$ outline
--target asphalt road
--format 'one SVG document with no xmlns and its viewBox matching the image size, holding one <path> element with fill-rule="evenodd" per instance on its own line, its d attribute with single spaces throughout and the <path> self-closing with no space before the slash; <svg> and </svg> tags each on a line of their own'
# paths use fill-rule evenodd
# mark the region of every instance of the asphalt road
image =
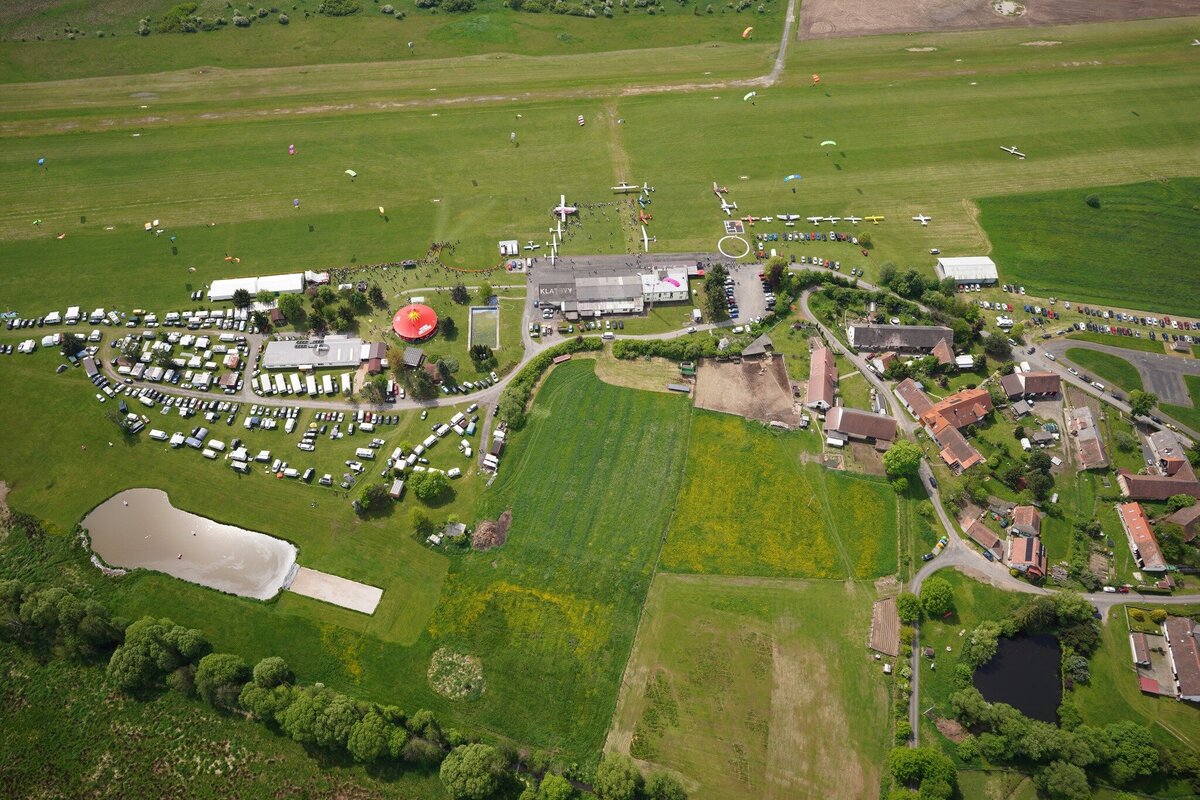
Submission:
<svg viewBox="0 0 1200 800">
<path fill-rule="evenodd" d="M 1067 339 L 1055 339 L 1044 343 L 1043 349 L 1065 360 L 1070 361 L 1064 354 L 1070 348 L 1081 348 L 1105 353 L 1127 360 L 1137 369 L 1142 378 L 1145 389 L 1157 395 L 1162 402 L 1175 405 L 1189 406 L 1192 402 L 1182 375 L 1200 376 L 1200 360 L 1184 356 L 1174 356 L 1163 353 L 1152 353 L 1092 342 Z M 1082 366 L 1074 365 L 1082 371 L 1086 371 Z"/>
</svg>

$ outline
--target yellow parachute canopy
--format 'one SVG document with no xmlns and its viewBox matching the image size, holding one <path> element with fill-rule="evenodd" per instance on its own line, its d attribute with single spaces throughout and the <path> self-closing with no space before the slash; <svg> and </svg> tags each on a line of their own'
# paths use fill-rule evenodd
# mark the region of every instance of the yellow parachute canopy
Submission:
<svg viewBox="0 0 1200 800">
<path fill-rule="evenodd" d="M 754 29 L 753 27 L 747 27 L 742 33 L 742 39 L 749 39 Z"/>
</svg>

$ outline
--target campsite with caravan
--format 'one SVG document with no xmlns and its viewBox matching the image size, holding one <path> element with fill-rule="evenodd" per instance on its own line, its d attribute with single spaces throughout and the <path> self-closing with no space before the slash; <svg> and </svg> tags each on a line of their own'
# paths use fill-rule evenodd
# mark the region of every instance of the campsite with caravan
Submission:
<svg viewBox="0 0 1200 800">
<path fill-rule="evenodd" d="M 41 0 L 0 11 L 0 728 L 0 783 L 5 797 L 339 797 L 486 800 L 1188 798 L 1200 792 L 1200 154 L 1200 17 L 1189 2 L 858 4 L 843 0 L 711 4 L 652 0 L 297 0 L 283 8 L 219 2 Z"/>
</svg>

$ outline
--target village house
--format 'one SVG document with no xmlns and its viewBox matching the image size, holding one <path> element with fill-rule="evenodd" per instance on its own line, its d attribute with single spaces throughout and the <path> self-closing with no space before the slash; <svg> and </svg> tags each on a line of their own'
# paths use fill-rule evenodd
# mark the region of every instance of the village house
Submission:
<svg viewBox="0 0 1200 800">
<path fill-rule="evenodd" d="M 1035 536 L 1040 536 L 1040 528 L 1042 516 L 1040 512 L 1036 507 L 1029 505 L 1018 505 L 1013 510 L 1010 531 L 1014 534 L 1030 537 Z"/>
<path fill-rule="evenodd" d="M 841 446 L 848 440 L 864 441 L 873 444 L 877 450 L 888 450 L 896 435 L 896 422 L 892 417 L 840 406 L 836 406 L 827 412 L 824 427 L 827 443 L 836 446 Z"/>
<path fill-rule="evenodd" d="M 1119 515 L 1129 543 L 1130 548 L 1141 569 L 1147 572 L 1166 572 L 1167 565 L 1147 517 L 1141 505 L 1137 502 L 1121 503 L 1118 507 Z"/>
<path fill-rule="evenodd" d="M 833 407 L 834 394 L 838 380 L 838 374 L 832 351 L 825 347 L 819 347 L 811 353 L 810 369 L 805 406 L 822 411 L 827 411 Z"/>
<path fill-rule="evenodd" d="M 1007 541 L 1007 559 L 1008 566 L 1031 578 L 1041 578 L 1046 575 L 1047 565 L 1047 557 L 1045 547 L 1037 536 L 1028 537 L 1016 536 L 1010 536 Z"/>
</svg>

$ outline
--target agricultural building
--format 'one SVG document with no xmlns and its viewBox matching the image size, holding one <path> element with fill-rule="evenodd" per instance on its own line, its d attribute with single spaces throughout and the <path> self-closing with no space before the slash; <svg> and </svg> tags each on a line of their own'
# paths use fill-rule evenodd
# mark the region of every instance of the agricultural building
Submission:
<svg viewBox="0 0 1200 800">
<path fill-rule="evenodd" d="M 807 385 L 807 393 L 805 405 L 810 408 L 826 411 L 833 407 L 834 393 L 838 380 L 838 374 L 832 351 L 828 348 L 822 347 L 813 351 L 810 363 L 810 373 Z"/>
<path fill-rule="evenodd" d="M 1166 621 L 1164 627 L 1168 645 L 1167 649 L 1172 668 L 1177 684 L 1177 695 L 1179 699 L 1192 702 L 1200 702 L 1200 643 L 1196 640 L 1199 634 L 1197 623 L 1186 617 L 1169 616 Z"/>
<path fill-rule="evenodd" d="M 1042 515 L 1036 507 L 1029 505 L 1020 505 L 1013 509 L 1010 529 L 1012 533 L 1025 536 L 1039 536 Z"/>
<path fill-rule="evenodd" d="M 1068 419 L 1067 426 L 1069 434 L 1074 438 L 1076 459 L 1081 470 L 1106 468 L 1108 463 L 1102 440 L 1090 408 L 1084 406 L 1068 410 Z"/>
<path fill-rule="evenodd" d="M 937 276 L 940 280 L 952 279 L 959 285 L 990 285 L 998 282 L 998 273 L 996 265 L 991 258 L 984 256 L 971 256 L 969 257 L 938 257 L 935 269 Z"/>
<path fill-rule="evenodd" d="M 1178 525 L 1184 530 L 1184 541 L 1192 542 L 1200 532 L 1200 504 L 1180 509 L 1165 518 L 1165 522 Z"/>
<path fill-rule="evenodd" d="M 849 326 L 847 330 L 849 344 L 856 349 L 865 351 L 930 352 L 941 342 L 946 342 L 948 347 L 953 341 L 953 333 L 951 328 L 940 326 L 892 325 L 855 324 Z"/>
<path fill-rule="evenodd" d="M 828 439 L 849 440 L 857 440 L 873 443 L 877 450 L 887 450 L 895 437 L 896 423 L 892 417 L 840 406 L 836 406 L 827 412 L 825 423 L 825 434 Z"/>
<path fill-rule="evenodd" d="M 1156 538 L 1150 526 L 1150 522 L 1140 504 L 1135 502 L 1119 504 L 1118 509 L 1120 518 L 1126 533 L 1130 548 L 1140 567 L 1147 572 L 1166 572 L 1167 566 Z"/>
</svg>

